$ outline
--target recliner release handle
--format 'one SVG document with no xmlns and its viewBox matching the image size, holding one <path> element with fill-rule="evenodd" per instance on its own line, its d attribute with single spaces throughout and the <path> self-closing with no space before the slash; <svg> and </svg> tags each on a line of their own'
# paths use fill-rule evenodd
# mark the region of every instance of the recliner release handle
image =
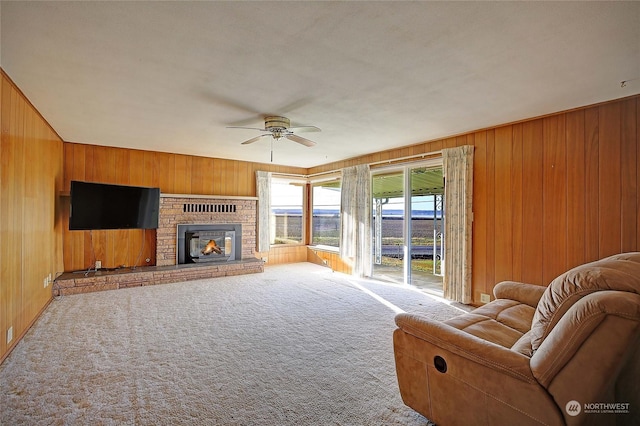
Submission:
<svg viewBox="0 0 640 426">
<path fill-rule="evenodd" d="M 445 360 L 440 356 L 435 356 L 434 359 L 434 365 L 435 369 L 441 373 L 445 373 L 447 370 L 447 364 Z"/>
</svg>

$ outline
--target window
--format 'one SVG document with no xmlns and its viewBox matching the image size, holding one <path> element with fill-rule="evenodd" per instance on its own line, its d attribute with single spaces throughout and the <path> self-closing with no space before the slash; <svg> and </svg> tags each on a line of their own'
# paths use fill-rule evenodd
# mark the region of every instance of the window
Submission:
<svg viewBox="0 0 640 426">
<path fill-rule="evenodd" d="M 272 244 L 301 244 L 304 240 L 304 216 L 303 212 L 305 183 L 300 181 L 273 178 L 271 186 L 271 232 Z"/>
<path fill-rule="evenodd" d="M 316 183 L 312 185 L 312 244 L 339 247 L 340 229 L 340 210 L 341 196 L 340 179 L 335 179 L 327 182 Z"/>
</svg>

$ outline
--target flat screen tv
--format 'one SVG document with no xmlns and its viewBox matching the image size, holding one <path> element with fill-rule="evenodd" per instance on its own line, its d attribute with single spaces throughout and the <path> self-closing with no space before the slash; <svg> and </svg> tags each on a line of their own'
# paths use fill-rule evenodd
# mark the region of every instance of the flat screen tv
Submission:
<svg viewBox="0 0 640 426">
<path fill-rule="evenodd" d="M 158 221 L 160 190 L 156 188 L 129 186 L 76 181 L 71 181 L 69 226 L 69 230 L 96 230 L 119 229 L 154 229 L 158 227 Z"/>
</svg>

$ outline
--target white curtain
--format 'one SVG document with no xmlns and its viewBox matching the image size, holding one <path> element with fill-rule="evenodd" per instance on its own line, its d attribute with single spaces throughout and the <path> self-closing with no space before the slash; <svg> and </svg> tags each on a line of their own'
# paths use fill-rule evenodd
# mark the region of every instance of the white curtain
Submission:
<svg viewBox="0 0 640 426">
<path fill-rule="evenodd" d="M 445 179 L 445 214 L 444 225 L 445 231 L 444 246 L 444 278 L 443 282 L 444 298 L 467 304 L 472 302 L 472 222 L 473 218 L 472 207 L 473 183 L 473 146 L 462 146 L 443 150 L 443 172 Z"/>
<path fill-rule="evenodd" d="M 340 251 L 341 258 L 348 264 L 352 265 L 352 274 L 358 276 L 367 276 L 371 274 L 371 178 L 368 164 L 342 169 L 341 208 Z"/>
<path fill-rule="evenodd" d="M 268 252 L 270 248 L 270 244 L 271 240 L 270 235 L 271 192 L 271 173 L 263 171 L 256 171 L 256 188 L 258 199 L 257 224 L 257 250 L 260 252 Z"/>
</svg>

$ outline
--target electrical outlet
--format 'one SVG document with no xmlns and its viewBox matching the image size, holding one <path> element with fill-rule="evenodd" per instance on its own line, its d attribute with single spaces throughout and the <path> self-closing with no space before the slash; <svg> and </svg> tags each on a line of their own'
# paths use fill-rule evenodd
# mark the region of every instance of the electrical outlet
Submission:
<svg viewBox="0 0 640 426">
<path fill-rule="evenodd" d="M 262 261 L 265 263 L 269 262 L 268 261 L 268 257 L 262 257 Z"/>
<path fill-rule="evenodd" d="M 489 303 L 491 300 L 491 298 L 489 294 L 481 293 L 481 302 L 484 303 Z"/>
<path fill-rule="evenodd" d="M 43 281 L 43 286 L 45 289 L 48 285 L 48 277 L 45 277 Z"/>
<path fill-rule="evenodd" d="M 6 340 L 7 344 L 11 342 L 13 338 L 13 328 L 11 325 L 7 331 L 6 338 L 8 339 Z"/>
<path fill-rule="evenodd" d="M 95 269 L 98 270 L 102 268 L 102 265 L 100 260 L 96 260 L 95 263 Z"/>
</svg>

